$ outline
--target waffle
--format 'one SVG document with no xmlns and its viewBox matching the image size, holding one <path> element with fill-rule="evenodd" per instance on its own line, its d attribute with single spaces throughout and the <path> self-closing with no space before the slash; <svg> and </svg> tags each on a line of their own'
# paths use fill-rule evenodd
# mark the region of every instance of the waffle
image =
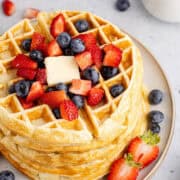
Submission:
<svg viewBox="0 0 180 180">
<path fill-rule="evenodd" d="M 3 155 L 18 169 L 33 179 L 74 179 L 99 179 L 108 173 L 111 164 L 122 152 L 132 138 L 138 135 L 143 134 L 146 129 L 147 125 L 145 116 L 149 109 L 147 101 L 147 94 L 143 84 L 143 71 L 142 60 L 139 51 L 135 46 L 129 37 L 115 26 L 99 17 L 87 12 L 71 11 L 61 11 L 65 17 L 67 30 L 73 37 L 79 34 L 75 27 L 75 22 L 81 19 L 86 19 L 90 25 L 90 29 L 84 33 L 93 33 L 101 46 L 102 47 L 106 44 L 112 43 L 123 50 L 123 56 L 122 61 L 119 66 L 119 74 L 105 81 L 100 74 L 100 82 L 96 86 L 105 90 L 105 100 L 100 104 L 94 107 L 90 107 L 86 102 L 84 109 L 80 110 L 78 119 L 70 122 L 63 119 L 57 120 L 54 116 L 50 108 L 45 104 L 37 106 L 27 110 L 24 109 L 15 94 L 8 95 L 8 90 L 10 85 L 20 80 L 16 75 L 16 70 L 10 67 L 10 63 L 15 56 L 20 53 L 25 53 L 21 48 L 21 43 L 23 39 L 31 38 L 35 31 L 45 35 L 47 42 L 53 39 L 50 33 L 49 29 L 51 21 L 59 12 L 48 13 L 44 12 L 40 13 L 35 21 L 23 20 L 3 34 L 0 38 L 0 135 L 0 149 Z M 125 90 L 120 96 L 113 98 L 109 92 L 109 88 L 116 83 L 124 84 Z"/>
</svg>

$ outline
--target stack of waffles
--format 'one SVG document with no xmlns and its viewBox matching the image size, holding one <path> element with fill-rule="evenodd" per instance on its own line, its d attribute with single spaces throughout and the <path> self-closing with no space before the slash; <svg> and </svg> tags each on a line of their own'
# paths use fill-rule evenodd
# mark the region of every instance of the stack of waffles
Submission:
<svg viewBox="0 0 180 180">
<path fill-rule="evenodd" d="M 147 101 L 147 94 L 143 85 L 143 69 L 142 60 L 139 52 L 129 37 L 115 26 L 101 18 L 87 12 L 61 11 L 65 18 L 67 26 L 67 30 L 73 37 L 79 34 L 74 25 L 79 19 L 85 19 L 90 23 L 90 28 L 86 33 L 92 32 L 95 36 L 100 46 L 111 43 L 123 50 L 123 55 L 122 60 L 119 66 L 119 74 L 107 80 L 100 76 L 100 81 L 96 86 L 105 90 L 105 97 L 104 101 L 95 107 L 91 107 L 86 104 L 84 108 L 80 110 L 78 119 L 73 121 L 68 121 L 64 119 L 56 119 L 48 105 L 44 104 L 28 109 L 24 109 L 15 94 L 8 94 L 8 88 L 14 83 L 20 80 L 16 75 L 16 70 L 11 68 L 10 63 L 15 56 L 20 53 L 25 53 L 21 48 L 21 43 L 23 39 L 31 38 L 34 32 L 39 32 L 46 36 L 47 42 L 52 39 L 50 32 L 50 26 L 52 19 L 60 12 L 55 12 L 51 13 L 41 12 L 35 20 L 31 21 L 25 19 L 20 22 L 3 34 L 0 38 L 0 150 L 4 157 L 14 165 L 19 170 L 32 179 L 42 180 L 51 179 L 90 180 L 101 179 L 107 174 L 112 163 L 117 157 L 121 156 L 129 141 L 135 136 L 143 134 L 147 127 L 146 114 L 149 109 Z M 124 92 L 116 98 L 112 97 L 108 88 L 117 83 L 123 84 L 125 88 Z"/>
</svg>

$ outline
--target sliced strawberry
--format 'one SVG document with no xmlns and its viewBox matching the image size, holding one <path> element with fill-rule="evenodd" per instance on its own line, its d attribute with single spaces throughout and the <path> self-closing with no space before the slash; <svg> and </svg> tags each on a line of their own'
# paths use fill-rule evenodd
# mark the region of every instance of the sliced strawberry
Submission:
<svg viewBox="0 0 180 180">
<path fill-rule="evenodd" d="M 34 103 L 32 102 L 27 102 L 26 99 L 20 98 L 19 99 L 19 100 L 24 109 L 28 109 L 33 107 L 34 105 Z"/>
<path fill-rule="evenodd" d="M 104 90 L 99 88 L 93 88 L 89 91 L 87 99 L 87 103 L 91 106 L 94 106 L 100 103 L 102 100 L 104 96 Z"/>
<path fill-rule="evenodd" d="M 40 101 L 42 104 L 46 104 L 50 106 L 52 108 L 56 108 L 60 106 L 60 104 L 62 101 L 67 99 L 67 97 L 65 91 L 61 90 L 59 91 L 53 91 L 45 93 L 40 99 Z"/>
<path fill-rule="evenodd" d="M 110 45 L 107 45 L 104 47 L 105 55 L 103 63 L 104 66 L 118 67 L 121 61 L 122 57 L 122 51 L 117 47 L 112 44 L 108 44 Z"/>
<path fill-rule="evenodd" d="M 15 5 L 11 0 L 3 0 L 2 3 L 2 8 L 5 15 L 10 16 L 15 13 L 16 10 Z"/>
<path fill-rule="evenodd" d="M 150 131 L 149 131 L 143 135 L 144 136 L 134 138 L 131 142 L 128 148 L 128 152 L 132 154 L 134 159 L 134 161 L 141 163 L 143 168 L 149 164 L 157 158 L 159 153 L 159 147 L 155 144 L 159 143 L 160 139 L 158 135 L 156 134 L 154 134 Z"/>
<path fill-rule="evenodd" d="M 70 88 L 70 92 L 76 94 L 80 95 L 84 95 L 86 96 L 91 88 L 92 87 L 91 82 L 92 81 L 87 80 L 73 79 L 72 82 L 72 86 Z"/>
<path fill-rule="evenodd" d="M 47 80 L 46 68 L 45 70 L 45 68 L 43 69 L 39 69 L 37 70 L 36 79 L 35 77 L 36 81 L 38 81 L 42 84 L 46 84 Z"/>
<path fill-rule="evenodd" d="M 22 68 L 21 68 L 17 70 L 17 76 L 19 76 L 26 79 L 31 80 L 33 80 L 35 78 L 37 71 L 32 69 Z"/>
<path fill-rule="evenodd" d="M 123 158 L 121 158 L 115 161 L 114 162 L 111 167 L 109 177 L 108 175 L 108 180 L 136 180 L 139 172 L 139 168 L 140 166 L 139 164 L 134 162 L 131 154 L 129 154 Z"/>
<path fill-rule="evenodd" d="M 38 32 L 34 32 L 32 36 L 31 49 L 32 50 L 41 50 L 42 46 L 44 46 L 45 41 L 45 37 L 39 33 Z"/>
<path fill-rule="evenodd" d="M 20 55 L 17 55 L 11 63 L 11 66 L 14 68 L 22 68 L 33 69 L 37 69 L 38 66 L 36 62 L 31 60 L 29 57 L 23 54 L 18 54 Z"/>
<path fill-rule="evenodd" d="M 37 81 L 33 83 L 31 87 L 28 95 L 26 99 L 27 102 L 31 102 L 38 99 L 39 98 L 44 94 L 44 90 L 43 87 L 40 82 Z"/>
<path fill-rule="evenodd" d="M 83 52 L 75 56 L 76 63 L 77 63 L 82 71 L 93 64 L 93 62 L 91 54 L 89 51 L 84 51 L 86 52 Z"/>
<path fill-rule="evenodd" d="M 27 8 L 24 13 L 24 18 L 26 18 L 31 19 L 36 18 L 40 11 L 39 9 L 31 8 Z"/>
<path fill-rule="evenodd" d="M 65 31 L 65 19 L 63 15 L 64 14 L 59 13 L 61 14 L 59 14 L 53 19 L 51 23 L 50 28 L 51 35 L 55 38 L 61 33 Z"/>
<path fill-rule="evenodd" d="M 47 55 L 50 56 L 59 56 L 63 54 L 62 50 L 61 49 L 56 40 L 52 40 L 48 45 L 47 48 Z"/>
<path fill-rule="evenodd" d="M 74 120 L 78 118 L 78 109 L 74 103 L 70 100 L 64 100 L 60 105 L 60 112 L 63 119 L 70 120 L 68 121 Z"/>
</svg>

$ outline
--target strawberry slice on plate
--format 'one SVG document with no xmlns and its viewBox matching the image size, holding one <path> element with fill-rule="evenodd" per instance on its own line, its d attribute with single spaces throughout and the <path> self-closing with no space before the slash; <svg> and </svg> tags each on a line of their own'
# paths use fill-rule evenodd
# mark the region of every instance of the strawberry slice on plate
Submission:
<svg viewBox="0 0 180 180">
<path fill-rule="evenodd" d="M 38 68 L 37 73 L 35 78 L 37 82 L 38 81 L 42 84 L 46 84 L 47 80 L 47 78 L 46 69 L 44 68 L 40 69 L 39 70 Z"/>
<path fill-rule="evenodd" d="M 59 13 L 61 14 L 59 14 L 53 19 L 51 23 L 50 28 L 51 35 L 55 38 L 61 33 L 65 31 L 65 19 L 63 15 L 64 14 Z"/>
<path fill-rule="evenodd" d="M 31 80 L 33 80 L 35 78 L 37 71 L 32 69 L 22 68 L 21 68 L 17 70 L 17 76 L 19 76 L 26 79 Z"/>
<path fill-rule="evenodd" d="M 5 15 L 10 16 L 14 14 L 16 10 L 15 5 L 11 0 L 3 0 L 2 3 L 2 8 Z"/>
<path fill-rule="evenodd" d="M 140 164 L 133 161 L 132 155 L 130 154 L 128 154 L 123 157 L 125 158 L 116 159 L 118 160 L 114 161 L 111 167 L 109 177 L 108 175 L 108 180 L 136 180 L 139 172 Z"/>
<path fill-rule="evenodd" d="M 131 153 L 133 156 L 134 161 L 138 162 L 142 164 L 142 167 L 144 167 L 151 163 L 152 162 L 158 157 L 159 151 L 159 147 L 157 146 L 158 142 L 159 144 L 160 138 L 157 134 L 154 134 L 150 131 L 149 131 L 143 135 L 139 137 L 134 138 L 131 142 L 128 148 L 128 153 Z"/>
<path fill-rule="evenodd" d="M 20 54 L 16 56 L 11 63 L 11 66 L 14 68 L 22 68 L 33 69 L 37 69 L 38 65 L 35 61 L 32 60 L 27 56 L 23 54 Z"/>
<path fill-rule="evenodd" d="M 50 56 L 59 56 L 63 54 L 63 53 L 56 40 L 52 40 L 47 46 L 47 55 Z"/>
<path fill-rule="evenodd" d="M 34 32 L 32 36 L 31 49 L 32 50 L 42 50 L 42 46 L 44 46 L 45 41 L 45 37 L 41 34 L 37 32 Z"/>
<path fill-rule="evenodd" d="M 24 13 L 24 18 L 26 18 L 31 19 L 36 18 L 40 11 L 39 9 L 31 8 L 27 8 Z"/>
<path fill-rule="evenodd" d="M 19 98 L 19 100 L 24 109 L 28 109 L 33 107 L 34 105 L 34 103 L 32 102 L 27 102 L 26 99 L 22 98 Z"/>
</svg>

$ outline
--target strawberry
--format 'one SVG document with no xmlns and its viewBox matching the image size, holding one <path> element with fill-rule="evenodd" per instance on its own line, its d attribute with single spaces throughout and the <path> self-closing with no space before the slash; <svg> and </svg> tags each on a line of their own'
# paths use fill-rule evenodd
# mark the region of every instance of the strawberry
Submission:
<svg viewBox="0 0 180 180">
<path fill-rule="evenodd" d="M 87 103 L 91 106 L 94 106 L 100 103 L 102 100 L 104 96 L 104 90 L 99 88 L 93 88 L 89 91 L 87 99 Z"/>
<path fill-rule="evenodd" d="M 36 62 L 31 60 L 29 57 L 23 54 L 20 54 L 16 56 L 11 63 L 11 66 L 14 68 L 22 68 L 33 69 L 37 69 L 38 66 Z"/>
<path fill-rule="evenodd" d="M 134 138 L 131 142 L 128 148 L 128 152 L 132 154 L 133 156 L 134 161 L 141 163 L 143 168 L 149 164 L 157 158 L 159 153 L 159 147 L 155 144 L 159 143 L 160 139 L 158 135 L 156 134 L 154 134 L 150 131 L 149 131 L 142 136 Z"/>
<path fill-rule="evenodd" d="M 91 82 L 92 81 L 87 80 L 73 79 L 72 82 L 72 86 L 70 88 L 70 92 L 74 94 L 82 95 L 86 96 L 91 88 L 92 87 Z"/>
<path fill-rule="evenodd" d="M 55 108 L 59 107 L 61 102 L 64 100 L 68 99 L 67 98 L 65 91 L 61 90 L 59 91 L 53 91 L 45 93 L 44 94 L 40 99 L 40 101 L 42 104 L 46 104 L 50 106 L 51 108 Z"/>
<path fill-rule="evenodd" d="M 53 40 L 48 44 L 47 49 L 47 55 L 50 56 L 59 56 L 63 54 L 63 53 L 56 40 Z"/>
<path fill-rule="evenodd" d="M 40 10 L 33 8 L 27 8 L 24 13 L 24 18 L 32 19 L 37 17 L 37 16 L 40 11 Z"/>
<path fill-rule="evenodd" d="M 32 36 L 31 49 L 32 50 L 40 50 L 41 52 L 42 46 L 44 46 L 45 41 L 45 37 L 39 33 L 38 32 L 34 32 Z"/>
<path fill-rule="evenodd" d="M 17 76 L 19 76 L 26 79 L 31 80 L 33 80 L 35 78 L 36 74 L 36 70 L 24 68 L 21 68 L 17 70 Z"/>
<path fill-rule="evenodd" d="M 60 105 L 60 112 L 63 119 L 70 120 L 68 121 L 74 120 L 78 118 L 78 109 L 74 103 L 70 100 L 64 100 Z"/>
<path fill-rule="evenodd" d="M 118 160 L 114 161 L 111 167 L 109 177 L 108 175 L 108 180 L 136 180 L 138 175 L 139 171 L 140 164 L 137 163 L 133 161 L 132 155 L 130 154 L 128 154 L 123 157 L 125 158 L 116 159 Z"/>
<path fill-rule="evenodd" d="M 93 64 L 93 62 L 91 54 L 89 51 L 85 51 L 75 56 L 75 60 L 76 62 L 79 66 L 82 71 Z"/>
<path fill-rule="evenodd" d="M 117 47 L 112 44 L 109 44 L 104 46 L 105 55 L 103 63 L 104 66 L 118 67 L 121 61 L 122 57 L 122 51 Z"/>
<path fill-rule="evenodd" d="M 51 35 L 55 38 L 61 33 L 65 31 L 65 19 L 63 15 L 64 14 L 59 13 L 61 14 L 59 14 L 53 19 L 51 23 L 50 28 Z"/>
<path fill-rule="evenodd" d="M 34 105 L 34 103 L 32 102 L 27 102 L 26 99 L 20 98 L 19 99 L 19 100 L 24 109 L 28 109 L 33 107 Z"/>
<path fill-rule="evenodd" d="M 45 68 L 43 69 L 38 69 L 37 71 L 36 78 L 35 76 L 36 81 L 38 81 L 42 84 L 46 84 L 47 80 L 46 68 L 45 70 Z"/>
<path fill-rule="evenodd" d="M 16 7 L 15 9 L 15 4 L 10 0 L 3 0 L 2 3 L 2 8 L 5 15 L 10 16 L 15 13 Z"/>
<path fill-rule="evenodd" d="M 37 81 L 33 83 L 31 87 L 28 95 L 26 99 L 27 102 L 31 102 L 38 99 L 39 98 L 44 94 L 44 90 L 43 87 L 40 82 Z"/>
</svg>

